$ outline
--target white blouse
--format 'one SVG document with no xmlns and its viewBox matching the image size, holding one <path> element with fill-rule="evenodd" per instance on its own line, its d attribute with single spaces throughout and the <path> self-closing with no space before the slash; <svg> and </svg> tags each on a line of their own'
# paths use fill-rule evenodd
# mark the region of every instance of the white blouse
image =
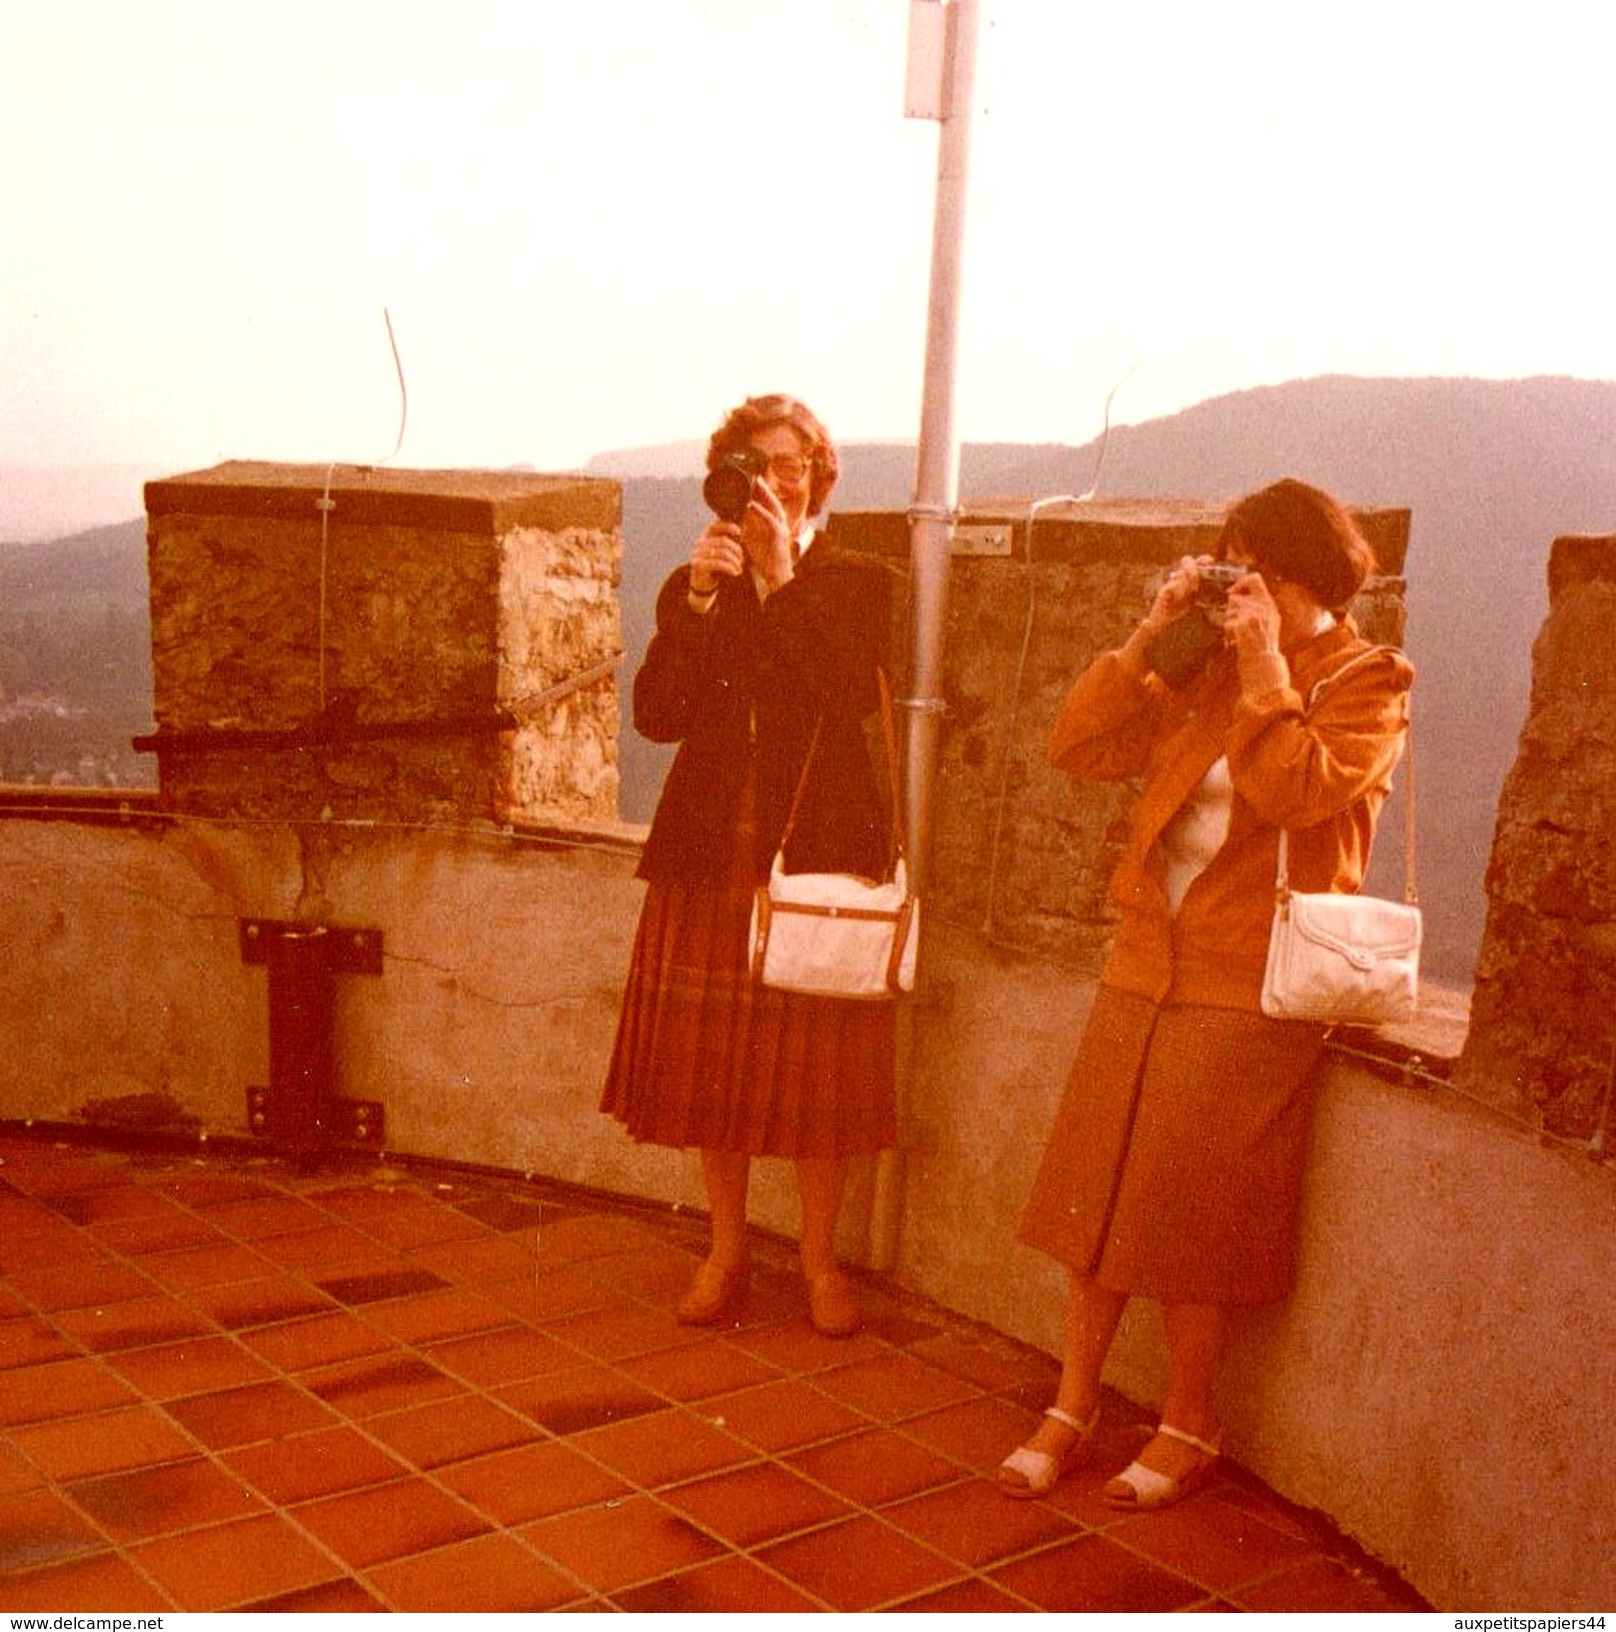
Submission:
<svg viewBox="0 0 1616 1632">
<path fill-rule="evenodd" d="M 1219 757 L 1161 833 L 1159 841 L 1165 864 L 1165 880 L 1171 911 L 1175 916 L 1189 887 L 1211 861 L 1227 838 L 1232 808 L 1233 788 L 1227 757 Z"/>
</svg>

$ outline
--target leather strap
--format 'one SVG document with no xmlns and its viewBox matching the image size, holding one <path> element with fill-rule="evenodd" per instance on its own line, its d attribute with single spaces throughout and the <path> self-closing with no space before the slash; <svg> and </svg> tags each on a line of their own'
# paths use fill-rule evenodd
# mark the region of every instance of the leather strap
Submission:
<svg viewBox="0 0 1616 1632">
<path fill-rule="evenodd" d="M 891 795 L 890 839 L 887 878 L 895 876 L 898 857 L 902 852 L 902 829 L 896 734 L 890 685 L 886 671 L 878 666 L 876 673 L 878 683 L 887 759 L 887 778 Z M 794 829 L 808 776 L 824 727 L 824 715 L 820 714 L 777 849 L 782 853 Z"/>
<path fill-rule="evenodd" d="M 1402 768 L 1404 775 L 1404 899 L 1408 905 L 1418 905 L 1416 861 L 1416 791 L 1414 742 L 1411 716 L 1406 716 L 1405 732 L 1406 740 Z M 1310 712 L 1321 692 L 1341 679 L 1353 670 L 1383 652 L 1398 650 L 1388 646 L 1374 646 L 1356 654 L 1329 674 L 1316 681 L 1307 694 L 1304 707 Z M 1281 828 L 1279 840 L 1276 879 L 1276 897 L 1282 901 L 1288 897 L 1288 830 Z"/>
</svg>

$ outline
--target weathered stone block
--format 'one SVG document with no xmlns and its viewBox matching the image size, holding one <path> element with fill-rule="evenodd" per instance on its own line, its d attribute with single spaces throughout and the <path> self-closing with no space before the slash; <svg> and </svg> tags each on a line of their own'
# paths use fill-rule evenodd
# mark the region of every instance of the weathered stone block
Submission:
<svg viewBox="0 0 1616 1632">
<path fill-rule="evenodd" d="M 1588 1139 L 1612 1126 L 1613 1061 L 1616 1057 L 1616 675 L 1608 657 L 1616 627 L 1616 537 L 1556 539 L 1549 562 L 1550 611 L 1534 646 L 1531 700 L 1516 759 L 1502 791 L 1487 882 L 1489 908 L 1473 994 L 1471 1028 L 1455 1077 L 1467 1091 L 1539 1117 L 1547 1132 Z"/>
<path fill-rule="evenodd" d="M 147 486 L 156 733 L 144 743 L 157 751 L 164 802 L 199 814 L 277 819 L 335 818 L 416 821 L 616 820 L 618 707 L 613 664 L 619 655 L 620 490 L 613 481 L 527 474 L 231 463 Z"/>
</svg>

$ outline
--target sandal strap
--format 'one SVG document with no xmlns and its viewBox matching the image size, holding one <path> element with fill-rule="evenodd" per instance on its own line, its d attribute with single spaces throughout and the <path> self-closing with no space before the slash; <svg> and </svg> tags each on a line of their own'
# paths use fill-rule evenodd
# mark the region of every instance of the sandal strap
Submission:
<svg viewBox="0 0 1616 1632">
<path fill-rule="evenodd" d="M 1134 1461 L 1112 1480 L 1111 1484 L 1121 1484 L 1132 1492 L 1135 1504 L 1143 1510 L 1164 1504 L 1177 1490 L 1180 1482 Z"/>
<path fill-rule="evenodd" d="M 1030 1489 L 1039 1494 L 1047 1492 L 1053 1486 L 1062 1458 L 1023 1445 L 1014 1451 L 1001 1462 L 1001 1471 L 1009 1470 L 1021 1475 Z"/>
<path fill-rule="evenodd" d="M 1163 1422 L 1157 1427 L 1157 1432 L 1166 1437 L 1174 1439 L 1189 1445 L 1209 1457 L 1215 1459 L 1221 1456 L 1220 1441 L 1211 1443 Z"/>
<path fill-rule="evenodd" d="M 1044 1415 L 1068 1427 L 1081 1435 L 1086 1436 L 1094 1431 L 1100 1415 L 1100 1409 L 1097 1405 L 1088 1422 L 1084 1422 L 1057 1406 L 1046 1407 Z"/>
</svg>

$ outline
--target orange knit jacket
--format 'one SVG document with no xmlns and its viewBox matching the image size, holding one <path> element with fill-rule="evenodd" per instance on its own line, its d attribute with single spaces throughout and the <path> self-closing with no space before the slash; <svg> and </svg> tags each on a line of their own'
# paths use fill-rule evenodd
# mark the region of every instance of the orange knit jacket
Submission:
<svg viewBox="0 0 1616 1632">
<path fill-rule="evenodd" d="M 1128 842 L 1111 891 L 1121 915 L 1102 977 L 1105 983 L 1154 999 L 1258 1011 L 1272 914 L 1279 830 L 1290 829 L 1289 879 L 1296 890 L 1355 892 L 1363 879 L 1378 814 L 1405 744 L 1413 667 L 1401 653 L 1387 647 L 1332 686 L 1328 678 L 1368 645 L 1346 619 L 1289 655 L 1268 657 L 1243 689 L 1232 653 L 1219 654 L 1198 679 L 1177 693 L 1153 674 L 1141 677 L 1115 652 L 1100 657 L 1079 677 L 1056 722 L 1047 753 L 1052 764 L 1076 777 L 1093 780 L 1144 779 Z M 1227 839 L 1189 889 L 1175 918 L 1170 912 L 1158 839 L 1186 798 L 1221 755 L 1227 755 L 1235 795 Z"/>
</svg>

